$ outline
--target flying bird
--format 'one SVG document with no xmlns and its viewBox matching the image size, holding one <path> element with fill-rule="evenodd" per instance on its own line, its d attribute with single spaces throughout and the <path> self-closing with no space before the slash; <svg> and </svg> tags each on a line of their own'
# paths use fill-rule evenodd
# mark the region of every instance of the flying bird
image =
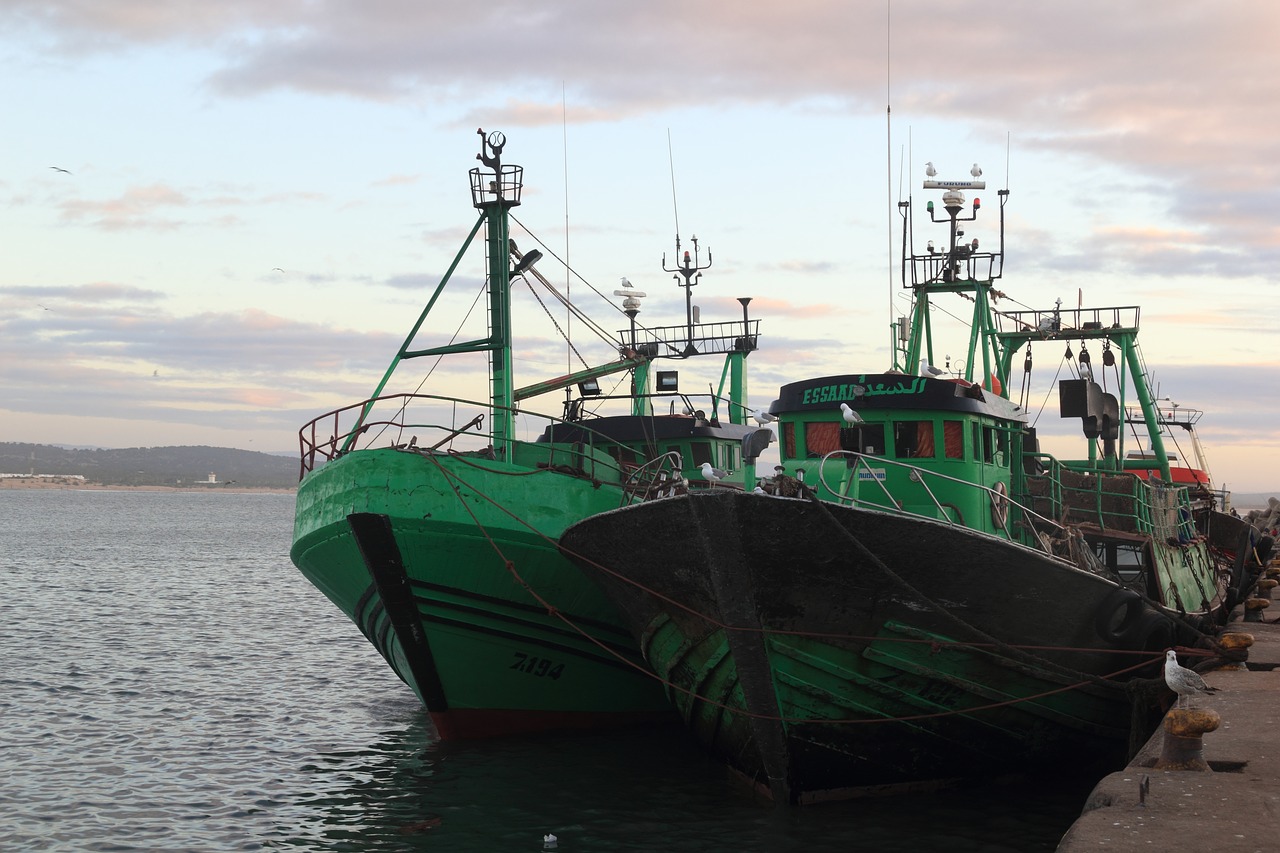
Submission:
<svg viewBox="0 0 1280 853">
<path fill-rule="evenodd" d="M 1177 707 L 1183 707 L 1183 700 L 1198 694 L 1208 694 L 1217 692 L 1218 688 L 1209 686 L 1198 673 L 1178 664 L 1175 651 L 1171 649 L 1166 654 L 1166 661 L 1164 665 L 1164 678 L 1168 687 L 1178 695 Z"/>
<path fill-rule="evenodd" d="M 927 177 L 933 177 L 937 175 L 937 171 L 933 163 L 930 161 L 925 164 L 925 169 Z"/>
<path fill-rule="evenodd" d="M 841 402 L 840 407 L 844 422 L 850 425 L 860 424 L 865 422 L 863 418 L 846 403 Z"/>
<path fill-rule="evenodd" d="M 762 426 L 777 420 L 776 416 L 767 411 L 761 410 L 757 410 L 752 413 L 752 416 L 757 423 Z"/>
<path fill-rule="evenodd" d="M 714 484 L 727 476 L 727 472 L 721 469 L 714 468 L 709 461 L 701 464 L 701 474 L 706 480 Z"/>
<path fill-rule="evenodd" d="M 55 166 L 50 166 L 49 168 L 56 171 L 70 175 L 72 173 L 68 170 L 64 168 Z"/>
<path fill-rule="evenodd" d="M 974 163 L 969 173 L 975 178 L 979 178 L 982 174 L 982 170 L 977 163 Z"/>
<path fill-rule="evenodd" d="M 285 270 L 281 268 L 277 267 L 273 267 L 273 271 L 285 272 Z"/>
</svg>

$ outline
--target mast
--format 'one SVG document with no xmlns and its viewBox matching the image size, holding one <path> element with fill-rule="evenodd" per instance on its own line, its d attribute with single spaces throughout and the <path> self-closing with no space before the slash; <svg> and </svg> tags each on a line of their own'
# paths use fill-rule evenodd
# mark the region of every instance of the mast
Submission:
<svg viewBox="0 0 1280 853">
<path fill-rule="evenodd" d="M 964 379 L 1003 395 L 1007 383 L 998 374 L 998 361 L 991 301 L 992 282 L 1002 276 L 1003 254 L 1004 208 L 1009 191 L 1000 189 L 1000 244 L 997 251 L 980 251 L 978 238 L 965 241 L 964 223 L 976 221 L 981 205 L 981 199 L 974 197 L 967 216 L 961 214 L 967 208 L 964 190 L 985 190 L 985 181 L 979 180 L 982 171 L 975 163 L 970 171 L 973 180 L 937 180 L 934 165 L 928 163 L 923 189 L 944 189 L 942 200 L 944 214 L 938 217 L 933 200 L 925 204 L 931 222 L 948 226 L 947 246 L 939 250 L 930 239 L 924 253 L 916 254 L 911 236 L 911 201 L 900 202 L 899 207 L 903 220 L 903 286 L 913 289 L 913 307 L 909 330 L 894 346 L 895 355 L 901 353 L 901 363 L 895 358 L 894 366 L 908 373 L 921 374 L 924 365 L 936 365 L 932 339 L 931 296 L 938 293 L 966 293 L 973 300 L 967 356 L 964 361 Z"/>
<path fill-rule="evenodd" d="M 509 263 L 509 210 L 520 204 L 523 170 L 520 166 L 501 164 L 501 154 L 506 142 L 505 136 L 497 130 L 486 137 L 482 128 L 476 131 L 482 137 L 481 152 L 476 156 L 492 173 L 474 167 L 470 172 L 473 205 L 481 211 L 486 224 L 486 248 L 489 289 L 489 337 L 486 348 L 490 351 L 491 427 L 495 452 L 499 458 L 510 459 L 510 443 L 514 433 L 514 408 L 515 403 L 513 373 L 510 281 L 514 272 Z"/>
</svg>

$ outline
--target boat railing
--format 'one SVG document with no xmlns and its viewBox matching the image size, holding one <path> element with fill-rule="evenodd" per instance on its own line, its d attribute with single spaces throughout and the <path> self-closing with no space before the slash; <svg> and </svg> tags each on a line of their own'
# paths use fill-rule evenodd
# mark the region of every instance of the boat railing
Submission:
<svg viewBox="0 0 1280 853">
<path fill-rule="evenodd" d="M 1036 534 L 1026 537 L 1016 536 L 1011 528 L 1012 519 L 1021 516 L 1021 521 L 1039 530 L 1053 530 L 1061 540 L 1069 538 L 1069 534 L 1061 524 L 1014 500 L 1001 488 L 990 487 L 895 460 L 838 449 L 827 454 L 822 458 L 818 474 L 825 498 L 844 505 L 882 510 L 941 521 L 952 526 L 974 529 L 956 516 L 955 507 L 938 497 L 934 486 L 941 484 L 982 492 L 991 509 L 991 516 L 1010 541 L 1030 540 L 1043 552 L 1053 554 L 1049 536 Z M 906 472 L 907 481 L 918 484 L 937 514 L 928 513 L 906 508 L 907 502 L 890 490 L 884 475 L 884 467 L 895 467 Z M 843 459 L 845 472 L 839 484 L 834 487 L 827 481 L 828 460 Z M 886 503 L 849 492 L 854 483 L 875 484 Z"/>
<path fill-rule="evenodd" d="M 1188 541 L 1196 535 L 1189 487 L 1138 477 L 1132 472 L 1068 466 L 1046 454 L 1026 454 L 1031 466 L 1038 472 L 1027 476 L 1025 500 L 1042 515 L 1048 515 L 1067 524 L 1081 524 L 1096 527 L 1099 531 L 1153 536 L 1162 540 Z"/>
<path fill-rule="evenodd" d="M 751 352 L 758 348 L 759 320 L 745 320 L 645 328 L 639 327 L 633 330 L 623 330 L 618 333 L 621 340 L 632 340 L 634 351 L 649 357 L 681 357 L 691 355 L 722 354 L 737 352 Z"/>
<path fill-rule="evenodd" d="M 997 332 L 1002 335 L 1055 337 L 1063 334 L 1082 337 L 1102 337 L 1119 329 L 1136 332 L 1139 328 L 1140 306 L 1119 306 L 1098 308 L 1057 308 L 1049 310 L 1005 311 L 993 313 Z"/>
<path fill-rule="evenodd" d="M 657 456 L 640 465 L 623 465 L 624 476 L 623 492 L 620 507 L 635 500 L 645 501 L 687 493 L 688 485 L 682 474 L 683 464 L 681 454 L 675 451 L 668 451 Z"/>
<path fill-rule="evenodd" d="M 928 254 L 914 254 L 910 256 L 912 283 L 916 286 L 955 281 L 991 281 L 1002 277 L 1002 253 L 970 251 L 966 246 L 965 251 L 952 254 L 945 252 L 935 252 Z"/>
<path fill-rule="evenodd" d="M 300 479 L 312 470 L 353 450 L 384 447 L 427 453 L 433 452 L 491 454 L 497 442 L 485 426 L 486 415 L 494 409 L 492 403 L 423 394 L 396 394 L 373 398 L 325 413 L 305 425 L 299 432 L 301 459 Z M 561 418 L 520 409 L 512 409 L 513 414 L 543 422 L 536 433 L 541 436 L 546 424 L 565 424 L 574 428 L 574 450 L 562 460 L 551 445 L 531 467 L 581 469 L 591 478 L 620 484 L 628 477 L 624 466 L 606 451 L 598 451 L 596 445 L 605 441 L 582 422 L 569 423 Z M 473 408 L 479 411 L 459 425 L 459 411 Z M 521 441 L 515 452 L 522 453 L 538 442 Z"/>
</svg>

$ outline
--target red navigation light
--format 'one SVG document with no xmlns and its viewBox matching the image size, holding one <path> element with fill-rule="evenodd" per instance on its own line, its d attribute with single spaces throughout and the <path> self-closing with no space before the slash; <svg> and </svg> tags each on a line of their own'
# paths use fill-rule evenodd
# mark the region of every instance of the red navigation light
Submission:
<svg viewBox="0 0 1280 853">
<path fill-rule="evenodd" d="M 690 252 L 686 250 L 684 253 L 684 261 L 687 266 L 690 262 Z"/>
<path fill-rule="evenodd" d="M 976 210 L 980 208 L 981 203 L 980 198 L 975 197 L 973 201 L 973 209 Z"/>
</svg>

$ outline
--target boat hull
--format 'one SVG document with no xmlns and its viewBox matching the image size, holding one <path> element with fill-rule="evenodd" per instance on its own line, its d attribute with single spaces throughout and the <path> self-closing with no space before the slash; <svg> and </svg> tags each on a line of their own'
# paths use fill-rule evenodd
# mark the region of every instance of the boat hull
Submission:
<svg viewBox="0 0 1280 853">
<path fill-rule="evenodd" d="M 300 571 L 357 625 L 363 634 L 426 705 L 443 739 L 616 725 L 670 717 L 660 686 L 646 670 L 612 603 L 557 551 L 556 540 L 567 524 L 619 504 L 619 493 L 584 478 L 546 469 L 528 469 L 478 457 L 380 449 L 351 452 L 308 474 L 299 486 L 291 559 Z M 399 568 L 369 562 L 349 520 L 354 514 L 386 518 L 387 541 L 383 545 Z M 518 518 L 504 509 L 519 505 Z"/>
<path fill-rule="evenodd" d="M 1151 660 L 1151 676 L 1163 648 L 1184 637 L 1177 623 L 1116 583 L 1020 545 L 938 521 L 806 501 L 715 490 L 612 511 L 573 525 L 561 539 L 561 548 L 608 590 L 688 726 L 708 748 L 776 798 L 798 803 L 1027 771 L 1088 772 L 1121 765 L 1126 757 L 1132 710 L 1123 688 L 1102 678 Z"/>
</svg>

